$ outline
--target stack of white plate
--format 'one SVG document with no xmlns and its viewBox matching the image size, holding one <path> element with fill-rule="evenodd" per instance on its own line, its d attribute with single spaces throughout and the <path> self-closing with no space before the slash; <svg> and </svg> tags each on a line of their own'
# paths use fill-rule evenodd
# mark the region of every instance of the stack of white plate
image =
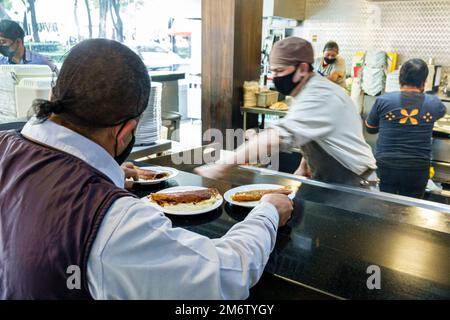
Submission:
<svg viewBox="0 0 450 320">
<path fill-rule="evenodd" d="M 2 72 L 0 70 L 0 121 L 3 122 L 11 121 L 17 117 L 15 99 L 15 92 L 14 90 L 15 82 L 10 73 Z"/>
<path fill-rule="evenodd" d="M 150 95 L 147 109 L 144 112 L 138 126 L 136 133 L 136 141 L 135 145 L 138 146 L 153 144 L 155 142 L 160 139 L 161 129 L 161 100 L 162 84 L 160 83 L 152 82 Z"/>
</svg>

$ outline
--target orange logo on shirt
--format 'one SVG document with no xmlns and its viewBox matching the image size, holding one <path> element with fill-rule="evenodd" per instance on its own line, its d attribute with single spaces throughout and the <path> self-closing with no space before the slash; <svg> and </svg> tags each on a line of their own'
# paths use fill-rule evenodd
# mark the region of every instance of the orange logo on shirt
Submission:
<svg viewBox="0 0 450 320">
<path fill-rule="evenodd" d="M 395 114 L 394 114 L 391 112 L 390 112 L 385 116 L 388 121 L 391 121 L 395 119 L 396 118 Z"/>
<path fill-rule="evenodd" d="M 413 117 L 419 114 L 419 109 L 414 109 L 410 112 L 412 113 L 408 113 L 408 110 L 404 109 L 401 109 L 400 113 L 405 117 L 401 119 L 400 119 L 399 123 L 401 124 L 405 124 L 409 121 L 408 120 L 412 123 L 410 124 L 416 125 L 418 124 L 418 120 L 415 118 Z"/>
<path fill-rule="evenodd" d="M 426 115 L 423 116 L 423 119 L 428 123 L 432 121 L 433 120 L 433 116 L 428 112 L 427 111 Z"/>
</svg>

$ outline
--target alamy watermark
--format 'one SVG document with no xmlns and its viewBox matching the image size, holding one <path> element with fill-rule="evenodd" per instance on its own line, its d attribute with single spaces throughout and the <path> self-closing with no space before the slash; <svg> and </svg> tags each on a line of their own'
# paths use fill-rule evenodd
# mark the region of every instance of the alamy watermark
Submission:
<svg viewBox="0 0 450 320">
<path fill-rule="evenodd" d="M 75 265 L 70 265 L 65 272 L 69 275 L 66 281 L 67 288 L 70 290 L 81 290 L 81 270 L 79 266 Z M 366 273 L 370 275 L 367 279 L 366 285 L 369 290 L 381 290 L 381 270 L 379 266 L 375 265 L 371 265 L 367 268 Z"/>
<path fill-rule="evenodd" d="M 375 265 L 371 265 L 367 268 L 366 273 L 370 275 L 367 280 L 366 283 L 368 289 L 371 290 L 380 290 L 381 288 L 381 270 L 379 266 Z"/>
<path fill-rule="evenodd" d="M 207 129 L 203 135 L 203 141 L 210 141 L 210 145 L 213 150 L 209 152 L 204 152 L 200 149 L 194 150 L 194 152 L 190 152 L 172 153 L 171 160 L 174 165 L 179 165 L 186 164 L 190 165 L 215 164 L 213 163 L 242 165 L 251 164 L 255 164 L 266 167 L 273 170 L 279 170 L 279 145 L 278 141 L 269 145 L 269 138 L 253 134 L 249 142 L 245 140 L 246 134 L 243 129 L 226 129 L 225 135 L 220 129 Z M 250 145 L 253 147 L 246 148 L 248 152 L 233 152 L 237 149 L 240 150 Z M 228 151 L 226 156 L 221 151 Z M 174 136 L 175 132 L 171 135 Z"/>
<path fill-rule="evenodd" d="M 69 275 L 66 281 L 66 285 L 69 290 L 81 290 L 81 270 L 79 266 L 75 265 L 71 265 L 67 268 L 66 273 Z"/>
</svg>

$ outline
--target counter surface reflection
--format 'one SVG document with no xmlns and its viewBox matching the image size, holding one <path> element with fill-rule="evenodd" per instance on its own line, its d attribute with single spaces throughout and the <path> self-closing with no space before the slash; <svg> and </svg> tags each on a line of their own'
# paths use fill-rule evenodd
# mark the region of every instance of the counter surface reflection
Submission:
<svg viewBox="0 0 450 320">
<path fill-rule="evenodd" d="M 301 186 L 294 200 L 294 214 L 289 224 L 279 230 L 276 246 L 266 268 L 266 274 L 256 288 L 274 292 L 256 293 L 257 297 L 282 298 L 296 298 L 302 295 L 283 291 L 281 296 L 276 294 L 279 282 L 281 289 L 286 281 L 294 288 L 308 288 L 329 297 L 349 299 L 450 299 L 450 214 L 443 212 L 450 207 L 443 205 L 442 211 L 417 206 L 405 205 L 336 190 L 331 187 L 321 187 L 308 185 L 275 176 L 263 175 L 237 167 L 224 181 L 216 181 L 182 171 L 177 177 L 162 184 L 136 188 L 133 192 L 141 197 L 165 188 L 181 185 L 216 187 L 223 195 L 227 190 L 240 185 L 255 183 L 268 183 Z M 236 223 L 244 219 L 249 210 L 224 203 L 217 211 L 197 216 L 169 216 L 174 225 L 188 229 L 211 238 L 221 237 Z M 371 265 L 379 267 L 381 289 L 368 289 L 368 283 L 376 283 L 369 278 L 373 273 Z M 269 277 L 272 283 L 264 287 L 264 280 Z"/>
</svg>

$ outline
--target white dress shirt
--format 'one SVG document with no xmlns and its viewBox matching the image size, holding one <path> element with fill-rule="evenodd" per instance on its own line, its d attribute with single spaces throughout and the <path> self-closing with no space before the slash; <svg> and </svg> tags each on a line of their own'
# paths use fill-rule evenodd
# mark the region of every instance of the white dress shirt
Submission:
<svg viewBox="0 0 450 320">
<path fill-rule="evenodd" d="M 248 297 L 250 287 L 254 285 L 261 276 L 275 243 L 279 217 L 274 206 L 267 203 L 258 205 L 243 221 L 234 225 L 222 238 L 212 239 L 181 228 L 173 228 L 171 222 L 161 211 L 146 200 L 129 197 L 123 197 L 115 201 L 109 209 L 102 222 L 88 259 L 87 277 L 90 293 L 94 299 L 242 299 Z M 69 129 L 50 121 L 38 123 L 33 119 L 26 124 L 21 133 L 28 138 L 68 153 L 79 158 L 106 175 L 119 187 L 124 188 L 124 173 L 118 164 L 100 145 Z"/>
</svg>

